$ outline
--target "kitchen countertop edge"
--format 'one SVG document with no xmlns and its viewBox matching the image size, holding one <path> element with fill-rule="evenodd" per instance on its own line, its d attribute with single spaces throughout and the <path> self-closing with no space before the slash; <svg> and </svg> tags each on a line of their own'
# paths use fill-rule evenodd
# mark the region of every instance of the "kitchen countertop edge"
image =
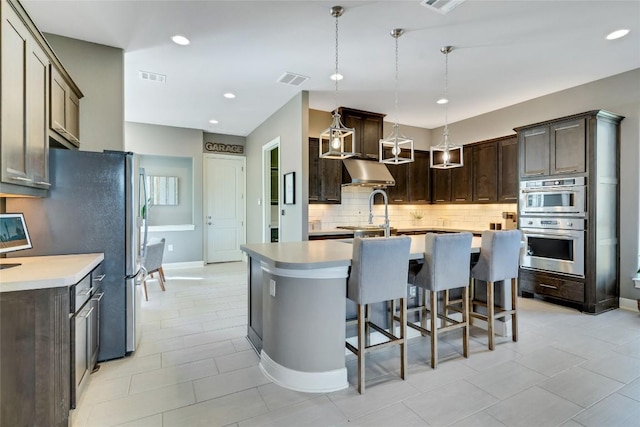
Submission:
<svg viewBox="0 0 640 427">
<path fill-rule="evenodd" d="M 0 271 L 0 293 L 71 286 L 80 281 L 104 260 L 104 253 L 90 253 L 88 254 L 56 255 L 48 256 L 22 257 L 0 259 L 0 264 L 20 263 L 22 265 Z"/>
</svg>

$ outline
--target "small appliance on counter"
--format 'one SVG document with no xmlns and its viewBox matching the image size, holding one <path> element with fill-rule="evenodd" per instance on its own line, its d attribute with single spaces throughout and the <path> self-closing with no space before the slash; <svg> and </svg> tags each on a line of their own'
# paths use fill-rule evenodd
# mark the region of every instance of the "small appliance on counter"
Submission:
<svg viewBox="0 0 640 427">
<path fill-rule="evenodd" d="M 517 229 L 517 214 L 514 212 L 502 212 L 502 217 L 505 221 L 504 222 L 504 229 L 508 230 Z"/>
</svg>

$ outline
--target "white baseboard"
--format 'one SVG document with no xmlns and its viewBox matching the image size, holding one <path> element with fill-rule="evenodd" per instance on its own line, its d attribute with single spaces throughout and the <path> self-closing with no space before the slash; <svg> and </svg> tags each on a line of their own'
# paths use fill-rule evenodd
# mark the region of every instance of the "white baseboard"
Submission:
<svg viewBox="0 0 640 427">
<path fill-rule="evenodd" d="M 275 383 L 289 389 L 296 391 L 314 393 L 324 393 L 336 391 L 348 388 L 349 384 L 347 380 L 347 371 L 346 367 L 324 372 L 306 372 L 294 370 L 285 367 L 272 360 L 263 349 L 260 354 L 261 360 L 259 366 L 264 375 Z"/>
<path fill-rule="evenodd" d="M 204 261 L 193 261 L 191 262 L 186 262 L 168 263 L 164 263 L 162 264 L 163 270 L 183 269 L 196 268 L 200 268 L 204 267 Z"/>
<path fill-rule="evenodd" d="M 619 298 L 619 308 L 621 309 L 633 311 L 637 311 L 638 310 L 637 301 L 633 299 L 621 298 Z"/>
</svg>

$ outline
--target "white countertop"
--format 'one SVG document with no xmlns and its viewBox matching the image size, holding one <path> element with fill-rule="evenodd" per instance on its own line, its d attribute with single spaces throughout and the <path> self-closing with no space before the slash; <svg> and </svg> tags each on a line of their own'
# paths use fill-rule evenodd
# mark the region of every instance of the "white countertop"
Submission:
<svg viewBox="0 0 640 427">
<path fill-rule="evenodd" d="M 393 227 L 400 233 L 407 232 L 425 232 L 423 233 L 440 231 L 443 232 L 470 232 L 477 235 L 482 234 L 482 230 L 465 230 L 457 228 L 434 226 L 415 226 Z M 348 234 L 353 234 L 352 230 L 341 229 L 337 228 L 324 228 L 326 229 L 308 230 L 308 236 L 325 236 Z"/>
<path fill-rule="evenodd" d="M 307 269 L 328 268 L 344 266 L 350 266 L 352 255 L 352 246 L 349 240 L 315 240 L 316 241 L 268 243 L 246 244 L 241 246 L 241 250 L 253 257 L 278 268 L 301 269 Z M 415 260 L 423 259 L 424 255 L 425 239 L 423 235 L 406 236 L 411 238 L 410 259 Z M 480 252 L 481 238 L 474 235 L 472 242 L 471 253 L 476 253 Z"/>
<path fill-rule="evenodd" d="M 0 292 L 8 292 L 61 287 L 73 285 L 81 280 L 103 261 L 105 255 L 101 253 L 92 253 L 88 254 L 64 255 L 27 257 L 5 258 L 0 259 L 0 264 L 12 264 L 19 263 L 23 265 L 0 270 Z"/>
</svg>

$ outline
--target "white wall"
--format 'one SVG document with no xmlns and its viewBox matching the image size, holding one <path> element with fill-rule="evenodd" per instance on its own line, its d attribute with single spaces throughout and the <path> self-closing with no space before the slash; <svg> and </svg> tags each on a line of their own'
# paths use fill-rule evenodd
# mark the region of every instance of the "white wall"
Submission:
<svg viewBox="0 0 640 427">
<path fill-rule="evenodd" d="M 193 221 L 196 229 L 192 231 L 170 231 L 149 233 L 151 238 L 166 238 L 166 245 L 172 244 L 174 249 L 172 253 L 165 250 L 164 263 L 191 262 L 200 262 L 204 260 L 203 241 L 203 134 L 201 130 L 171 127 L 130 122 L 125 122 L 125 150 L 134 152 L 138 154 L 160 156 L 191 157 L 193 166 L 193 186 L 192 190 L 193 210 Z"/>
<path fill-rule="evenodd" d="M 630 299 L 640 299 L 640 289 L 635 289 L 631 278 L 637 272 L 640 249 L 640 177 L 639 173 L 640 155 L 640 68 L 631 71 L 521 103 L 449 125 L 451 137 L 458 143 L 469 143 L 514 133 L 513 128 L 592 110 L 603 109 L 625 117 L 621 124 L 620 169 L 620 227 L 621 231 L 620 248 L 620 297 Z M 432 140 L 436 142 L 443 128 L 432 129 Z"/>
<path fill-rule="evenodd" d="M 80 149 L 87 151 L 124 150 L 124 53 L 122 49 L 107 46 L 50 34 L 43 34 L 50 44 L 67 71 L 83 93 L 84 97 L 80 101 Z"/>
<path fill-rule="evenodd" d="M 279 238 L 280 242 L 293 241 L 301 241 L 307 237 L 308 164 L 308 128 L 309 124 L 308 95 L 307 91 L 301 91 L 251 133 L 247 138 L 246 146 L 247 162 L 247 243 L 263 242 L 263 219 L 262 214 L 265 203 L 262 192 L 263 175 L 262 154 L 262 146 L 280 137 L 280 175 L 295 171 L 295 197 L 296 203 L 292 205 L 281 205 L 281 209 L 284 213 L 281 217 Z M 258 199 L 262 204 L 258 206 Z"/>
</svg>

